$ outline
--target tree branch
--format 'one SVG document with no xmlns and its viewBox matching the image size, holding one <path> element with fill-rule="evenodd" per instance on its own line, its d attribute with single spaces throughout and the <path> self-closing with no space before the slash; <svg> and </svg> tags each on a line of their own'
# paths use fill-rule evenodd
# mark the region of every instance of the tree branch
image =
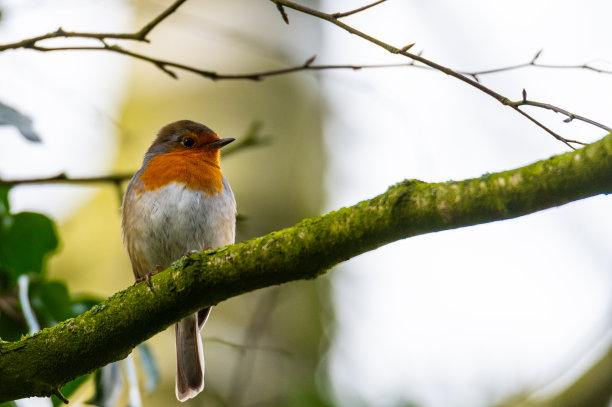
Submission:
<svg viewBox="0 0 612 407">
<path fill-rule="evenodd" d="M 555 106 L 550 104 L 527 100 L 527 94 L 525 90 L 523 90 L 523 99 L 517 102 L 513 102 L 514 105 L 518 107 L 521 106 L 533 106 L 553 111 L 556 113 L 560 113 L 568 117 L 563 121 L 568 123 L 575 119 L 581 121 L 585 122 L 589 124 L 600 128 L 608 132 L 612 131 L 612 128 L 587 118 L 570 112 L 564 109 Z M 575 143 L 580 143 L 575 141 L 571 141 Z"/>
<path fill-rule="evenodd" d="M 99 33 L 75 32 L 65 31 L 60 26 L 56 31 L 12 43 L 0 44 L 0 52 L 12 49 L 26 48 L 40 50 L 36 43 L 53 38 L 67 38 L 96 39 L 102 41 L 108 39 L 132 40 L 144 42 L 148 42 L 147 35 L 159 24 L 178 9 L 186 0 L 176 0 L 173 4 L 136 32 L 132 33 Z"/>
<path fill-rule="evenodd" d="M 0 402 L 30 396 L 47 396 L 72 379 L 127 356 L 135 346 L 196 310 L 256 289 L 296 280 L 316 278 L 338 263 L 391 242 L 417 235 L 517 217 L 598 194 L 612 192 L 612 134 L 580 150 L 553 157 L 521 168 L 462 181 L 430 184 L 415 180 L 408 180 L 391 187 L 379 196 L 319 217 L 304 220 L 293 227 L 242 243 L 180 259 L 168 269 L 152 277 L 152 291 L 144 283 L 130 287 L 114 295 L 81 315 L 16 342 L 0 342 Z"/>
<path fill-rule="evenodd" d="M 597 68 L 588 64 L 572 65 L 548 64 L 542 64 L 537 62 L 543 50 L 539 50 L 531 60 L 525 63 L 502 67 L 485 70 L 468 72 L 466 71 L 461 73 L 472 77 L 477 81 L 479 81 L 478 77 L 484 75 L 498 73 L 529 67 L 552 69 L 583 69 L 604 74 L 612 74 L 612 71 Z"/>
<path fill-rule="evenodd" d="M 143 28 L 134 34 L 135 39 L 148 42 L 146 38 L 147 36 L 153 29 L 170 15 L 174 13 L 181 5 L 188 0 L 176 0 L 173 4 L 168 7 L 165 11 L 160 14 L 149 23 L 142 27 Z"/>
<path fill-rule="evenodd" d="M 285 0 L 271 0 L 276 6 L 287 25 L 289 21 L 284 6 L 330 22 L 347 31 L 379 46 L 395 54 L 400 54 L 411 59 L 413 63 L 405 64 L 360 65 L 312 65 L 316 57 L 312 57 L 303 64 L 279 69 L 238 74 L 223 74 L 145 55 L 128 50 L 116 44 L 107 44 L 108 39 L 149 42 L 147 35 L 158 25 L 188 0 L 176 0 L 172 5 L 135 33 L 104 33 L 70 32 L 60 28 L 53 32 L 12 43 L 0 45 L 0 52 L 12 49 L 24 48 L 42 52 L 63 51 L 106 51 L 117 53 L 148 62 L 176 80 L 177 75 L 172 68 L 183 70 L 213 80 L 235 80 L 239 79 L 260 80 L 268 77 L 309 70 L 352 69 L 375 68 L 397 66 L 409 66 L 434 69 L 456 78 L 476 88 L 516 111 L 571 148 L 575 148 L 573 144 L 584 145 L 584 143 L 574 140 L 566 139 L 549 128 L 519 108 L 526 104 L 559 112 L 566 112 L 565 110 L 546 103 L 530 101 L 513 101 L 481 84 L 478 77 L 482 75 L 530 66 L 562 68 L 580 68 L 602 73 L 612 73 L 585 64 L 576 66 L 544 65 L 536 62 L 542 52 L 540 51 L 527 63 L 476 72 L 466 72 L 456 71 L 424 58 L 420 55 L 407 52 L 414 44 L 399 49 L 362 32 L 340 21 L 341 18 L 353 15 L 383 3 L 386 0 L 379 0 L 351 11 L 328 14 Z M 39 42 L 55 38 L 77 38 L 99 40 L 101 46 L 67 46 L 53 47 L 37 45 Z M 606 129 L 607 127 L 589 119 L 567 112 L 568 122 L 575 118 Z M 421 62 L 424 66 L 415 66 L 414 61 Z"/>
<path fill-rule="evenodd" d="M 519 102 L 515 102 L 480 83 L 474 74 L 464 74 L 422 57 L 420 54 L 414 54 L 407 51 L 415 44 L 401 48 L 398 48 L 382 41 L 355 28 L 346 24 L 338 19 L 335 14 L 329 14 L 293 2 L 289 0 L 271 0 L 275 5 L 280 5 L 329 22 L 343 29 L 348 32 L 376 45 L 384 49 L 393 54 L 399 54 L 411 59 L 459 80 L 477 89 L 495 99 L 502 104 L 510 107 L 537 125 L 572 149 L 576 149 L 571 143 L 584 145 L 584 143 L 573 140 L 566 139 L 532 117 L 532 116 L 520 109 L 521 105 Z M 535 60 L 540 54 L 536 54 Z"/>
</svg>

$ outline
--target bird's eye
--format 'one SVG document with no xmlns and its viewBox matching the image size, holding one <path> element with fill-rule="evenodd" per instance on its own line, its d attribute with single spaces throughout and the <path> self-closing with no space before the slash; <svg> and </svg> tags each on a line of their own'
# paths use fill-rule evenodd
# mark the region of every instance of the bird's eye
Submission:
<svg viewBox="0 0 612 407">
<path fill-rule="evenodd" d="M 187 148 L 190 148 L 194 146 L 195 142 L 195 141 L 193 138 L 187 137 L 182 140 L 182 144 Z"/>
</svg>

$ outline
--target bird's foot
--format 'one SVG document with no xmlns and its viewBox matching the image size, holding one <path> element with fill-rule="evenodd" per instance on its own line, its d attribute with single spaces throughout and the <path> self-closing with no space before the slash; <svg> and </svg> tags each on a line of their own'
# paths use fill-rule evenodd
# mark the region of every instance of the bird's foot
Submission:
<svg viewBox="0 0 612 407">
<path fill-rule="evenodd" d="M 155 275 L 159 273 L 160 266 L 156 264 L 155 269 L 141 277 L 137 278 L 134 284 L 135 285 L 143 281 L 146 281 L 147 285 L 152 292 L 153 288 L 150 279 L 153 275 Z"/>
</svg>

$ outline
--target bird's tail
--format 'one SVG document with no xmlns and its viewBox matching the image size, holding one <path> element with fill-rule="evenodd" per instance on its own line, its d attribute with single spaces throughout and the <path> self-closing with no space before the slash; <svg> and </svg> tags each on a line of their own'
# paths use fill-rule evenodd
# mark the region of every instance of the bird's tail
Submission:
<svg viewBox="0 0 612 407">
<path fill-rule="evenodd" d="M 204 384 L 204 361 L 203 348 L 198 321 L 198 313 L 193 313 L 175 325 L 177 366 L 176 379 L 176 396 L 179 401 L 185 401 L 195 396 L 202 391 Z"/>
</svg>

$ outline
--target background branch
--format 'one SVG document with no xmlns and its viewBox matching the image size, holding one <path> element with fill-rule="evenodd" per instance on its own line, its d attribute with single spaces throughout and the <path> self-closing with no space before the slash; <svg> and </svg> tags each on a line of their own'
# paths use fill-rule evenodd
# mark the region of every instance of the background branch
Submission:
<svg viewBox="0 0 612 407">
<path fill-rule="evenodd" d="M 177 75 L 173 68 L 189 72 L 213 80 L 261 80 L 268 77 L 309 70 L 356 69 L 390 67 L 394 65 L 324 65 L 312 66 L 315 56 L 307 60 L 304 64 L 273 70 L 246 73 L 226 74 L 152 57 L 128 50 L 116 44 L 108 44 L 108 39 L 148 42 L 147 35 L 188 0 L 177 0 L 169 7 L 135 33 L 94 33 L 65 31 L 61 27 L 53 32 L 12 43 L 0 45 L 0 52 L 12 49 L 26 48 L 42 52 L 63 51 L 106 51 L 124 55 L 150 63 L 171 77 L 177 79 Z M 362 32 L 340 21 L 339 19 L 365 11 L 386 1 L 380 0 L 350 11 L 328 14 L 285 0 L 271 0 L 277 7 L 287 25 L 289 22 L 285 7 L 328 21 L 347 31 L 379 46 L 394 54 L 400 54 L 413 60 L 411 64 L 400 64 L 394 66 L 416 66 L 413 62 L 418 62 L 431 69 L 437 70 L 460 80 L 474 87 L 505 105 L 512 108 L 554 137 L 573 149 L 575 145 L 585 145 L 581 141 L 566 139 L 519 108 L 526 105 L 562 112 L 566 112 L 565 110 L 546 103 L 531 101 L 529 103 L 512 101 L 508 98 L 479 83 L 479 76 L 529 66 L 564 68 L 581 68 L 603 73 L 612 73 L 592 67 L 587 64 L 575 66 L 549 65 L 538 64 L 537 60 L 541 54 L 541 50 L 529 62 L 512 66 L 474 72 L 466 72 L 456 71 L 424 58 L 420 55 L 408 52 L 412 45 L 400 48 L 395 47 Z M 69 46 L 53 47 L 37 45 L 39 43 L 52 38 L 75 38 L 99 40 L 101 46 Z M 586 118 L 567 112 L 566 114 L 570 120 L 575 118 L 608 130 L 608 127 Z"/>
<path fill-rule="evenodd" d="M 568 123 L 575 119 L 581 121 L 585 122 L 592 125 L 600 128 L 608 132 L 612 131 L 612 129 L 607 126 L 587 118 L 570 112 L 564 109 L 555 106 L 550 104 L 527 100 L 527 94 L 525 90 L 523 90 L 523 100 L 514 103 L 517 107 L 522 106 L 533 106 L 553 111 L 556 113 L 560 113 L 568 117 L 563 121 Z M 578 143 L 580 142 L 575 141 L 571 142 Z"/>
<path fill-rule="evenodd" d="M 604 74 L 612 74 L 612 71 L 601 69 L 594 67 L 589 64 L 572 65 L 554 64 L 542 64 L 537 62 L 543 50 L 539 50 L 531 60 L 525 63 L 502 67 L 485 70 L 469 72 L 465 71 L 460 73 L 471 76 L 477 81 L 479 76 L 490 74 L 499 73 L 529 67 L 552 69 L 583 69 Z"/>
<path fill-rule="evenodd" d="M 337 18 L 338 13 L 332 14 L 326 13 L 307 7 L 298 4 L 288 0 L 270 0 L 274 3 L 329 22 L 341 28 L 350 33 L 376 45 L 388 51 L 393 54 L 399 54 L 453 77 L 477 89 L 495 99 L 502 104 L 510 107 L 543 129 L 554 137 L 573 149 L 576 148 L 571 144 L 585 144 L 574 140 L 566 139 L 538 121 L 530 115 L 520 109 L 520 105 L 506 97 L 487 87 L 481 84 L 474 75 L 470 75 L 473 79 L 466 75 L 430 60 L 424 58 L 420 55 L 408 52 L 413 44 L 405 47 L 399 48 L 384 42 L 357 29 L 344 23 Z"/>
<path fill-rule="evenodd" d="M 144 42 L 150 42 L 146 37 L 153 29 L 174 12 L 188 0 L 176 0 L 173 4 L 136 32 L 132 33 L 99 33 L 75 32 L 65 31 L 60 26 L 56 31 L 12 43 L 0 44 L 0 52 L 12 49 L 16 49 L 23 48 L 27 49 L 44 50 L 44 48 L 38 47 L 36 43 L 46 40 L 56 38 L 67 38 L 96 39 L 102 41 L 108 39 L 132 40 Z"/>
<path fill-rule="evenodd" d="M 63 383 L 128 355 L 132 348 L 185 316 L 202 308 L 250 291 L 295 280 L 315 278 L 338 263 L 391 242 L 416 235 L 516 217 L 598 194 L 612 192 L 612 134 L 578 151 L 561 155 L 520 168 L 463 181 L 429 184 L 414 180 L 406 181 L 391 187 L 383 194 L 353 206 L 300 222 L 296 226 L 239 244 L 182 258 L 168 269 L 152 278 L 152 290 L 144 284 L 132 286 L 114 295 L 85 313 L 15 342 L 0 342 L 0 402 L 30 396 L 46 396 L 54 393 Z"/>
</svg>

